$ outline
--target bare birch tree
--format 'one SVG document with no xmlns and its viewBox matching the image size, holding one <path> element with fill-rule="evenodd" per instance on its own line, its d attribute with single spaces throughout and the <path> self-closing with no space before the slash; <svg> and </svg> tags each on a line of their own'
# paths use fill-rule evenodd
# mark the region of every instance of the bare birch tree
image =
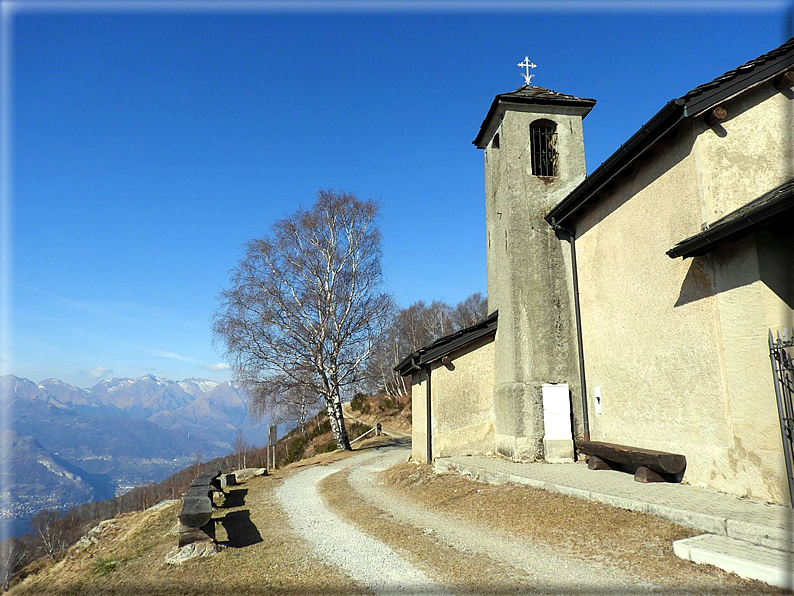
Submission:
<svg viewBox="0 0 794 596">
<path fill-rule="evenodd" d="M 46 556 L 53 561 L 57 561 L 69 545 L 67 533 L 65 526 L 61 521 L 61 515 L 56 509 L 44 509 L 33 517 L 30 524 L 41 542 L 42 548 Z"/>
<path fill-rule="evenodd" d="M 255 418 L 260 419 L 267 415 L 274 422 L 298 423 L 304 436 L 306 436 L 306 422 L 309 416 L 316 412 L 317 405 L 322 397 L 312 389 L 309 379 L 311 375 L 311 371 L 306 371 L 302 374 L 297 371 L 291 378 L 284 375 L 275 375 L 263 381 L 248 385 L 246 389 L 250 400 L 250 408 Z M 295 378 L 303 379 L 296 383 Z"/>
<path fill-rule="evenodd" d="M 242 429 L 238 429 L 235 435 L 233 446 L 235 455 L 237 458 L 238 469 L 243 469 L 247 467 L 247 456 L 251 447 L 246 441 L 242 431 Z"/>
<path fill-rule="evenodd" d="M 247 243 L 245 256 L 233 271 L 231 288 L 222 292 L 213 327 L 214 336 L 224 347 L 236 378 L 249 387 L 256 387 L 272 378 L 284 376 L 296 387 L 303 387 L 323 397 L 338 448 L 349 450 L 350 446 L 342 414 L 342 393 L 358 383 L 363 365 L 369 357 L 388 320 L 391 304 L 390 296 L 381 292 L 380 234 L 375 223 L 379 207 L 372 201 L 362 201 L 351 195 L 321 190 L 311 210 L 300 210 L 290 217 L 277 221 L 271 228 L 271 234 Z"/>
<path fill-rule="evenodd" d="M 455 325 L 457 329 L 461 329 L 469 327 L 485 319 L 488 315 L 487 297 L 483 296 L 480 292 L 476 292 L 457 304 L 454 310 Z"/>
<path fill-rule="evenodd" d="M 27 547 L 22 541 L 14 537 L 3 540 L 0 544 L 0 578 L 2 578 L 2 590 L 8 590 L 12 578 L 15 573 L 25 565 L 29 555 Z"/>
<path fill-rule="evenodd" d="M 474 293 L 453 307 L 441 301 L 435 300 L 428 305 L 423 301 L 418 301 L 394 313 L 392 323 L 382 339 L 368 366 L 369 383 L 365 388 L 371 391 L 385 391 L 390 397 L 399 398 L 408 392 L 406 381 L 393 370 L 394 365 L 410 353 L 428 344 L 442 336 L 476 324 L 487 316 L 487 299 L 480 293 Z"/>
</svg>

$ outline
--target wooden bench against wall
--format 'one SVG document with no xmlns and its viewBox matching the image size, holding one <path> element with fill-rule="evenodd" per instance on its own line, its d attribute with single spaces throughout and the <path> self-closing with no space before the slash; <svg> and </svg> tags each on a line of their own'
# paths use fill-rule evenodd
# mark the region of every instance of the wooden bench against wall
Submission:
<svg viewBox="0 0 794 596">
<path fill-rule="evenodd" d="M 213 498 L 216 493 L 224 494 L 220 482 L 221 470 L 202 473 L 193 480 L 190 487 L 182 498 L 182 507 L 178 515 L 179 523 L 179 547 L 198 541 L 215 539 L 214 525 L 211 521 L 214 504 Z"/>
<path fill-rule="evenodd" d="M 646 483 L 651 482 L 681 482 L 686 468 L 686 459 L 684 455 L 639 448 L 616 444 L 592 441 L 578 441 L 577 449 L 588 456 L 588 468 L 595 470 L 617 470 L 633 472 L 635 481 Z"/>
</svg>

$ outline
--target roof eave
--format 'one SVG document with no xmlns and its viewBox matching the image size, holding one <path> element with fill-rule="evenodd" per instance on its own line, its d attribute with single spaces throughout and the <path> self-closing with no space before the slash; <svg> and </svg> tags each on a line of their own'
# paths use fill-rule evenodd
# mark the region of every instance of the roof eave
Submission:
<svg viewBox="0 0 794 596">
<path fill-rule="evenodd" d="M 649 149 L 662 137 L 675 127 L 684 118 L 684 100 L 676 99 L 670 101 L 645 124 L 637 132 L 567 196 L 546 215 L 545 220 L 554 227 L 560 226 L 585 203 L 610 182 L 643 153 Z"/>
<path fill-rule="evenodd" d="M 476 137 L 471 143 L 480 149 L 484 149 L 487 145 L 486 134 L 490 124 L 497 112 L 500 104 L 505 105 L 511 104 L 516 105 L 555 105 L 581 108 L 583 119 L 592 109 L 596 103 L 595 99 L 578 98 L 574 99 L 560 98 L 546 98 L 511 96 L 508 94 L 502 94 L 495 97 L 483 122 Z"/>
<path fill-rule="evenodd" d="M 683 240 L 665 253 L 671 258 L 681 257 L 685 258 L 701 256 L 713 250 L 723 244 L 739 240 L 756 230 L 770 223 L 772 219 L 788 211 L 794 211 L 794 193 L 790 189 L 772 201 L 740 215 L 723 223 L 714 225 L 709 229 Z"/>
<path fill-rule="evenodd" d="M 425 366 L 471 343 L 496 332 L 498 321 L 498 311 L 493 311 L 486 319 L 446 337 L 441 338 L 410 354 L 394 367 L 395 372 L 404 376 L 420 370 Z"/>
<path fill-rule="evenodd" d="M 712 107 L 771 79 L 794 65 L 794 52 L 789 52 L 754 68 L 745 75 L 741 75 L 702 93 L 687 99 L 687 95 L 670 101 L 626 142 L 565 198 L 546 215 L 545 220 L 555 228 L 561 225 L 584 205 L 661 138 L 687 118 L 697 117 Z"/>
</svg>

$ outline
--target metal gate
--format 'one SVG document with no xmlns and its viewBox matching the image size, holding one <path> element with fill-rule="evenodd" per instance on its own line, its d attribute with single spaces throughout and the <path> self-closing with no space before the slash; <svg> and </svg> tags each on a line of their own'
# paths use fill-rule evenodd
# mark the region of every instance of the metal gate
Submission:
<svg viewBox="0 0 794 596">
<path fill-rule="evenodd" d="M 769 345 L 777 403 L 779 415 L 791 503 L 794 507 L 794 476 L 792 459 L 794 458 L 794 327 L 790 336 L 787 329 L 777 333 L 777 338 L 773 337 L 773 332 L 769 330 Z"/>
</svg>

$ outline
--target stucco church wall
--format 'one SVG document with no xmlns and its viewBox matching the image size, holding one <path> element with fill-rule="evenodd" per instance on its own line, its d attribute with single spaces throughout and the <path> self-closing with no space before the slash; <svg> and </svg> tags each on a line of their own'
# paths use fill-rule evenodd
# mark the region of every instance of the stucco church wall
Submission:
<svg viewBox="0 0 794 596">
<path fill-rule="evenodd" d="M 720 105 L 728 111 L 727 118 L 713 127 L 708 127 L 701 118 L 697 122 L 696 158 L 701 175 L 700 182 L 703 204 L 702 220 L 709 224 L 792 178 L 794 174 L 794 90 L 777 91 L 772 83 L 767 82 Z M 699 227 L 684 231 L 684 238 L 701 231 Z"/>
<path fill-rule="evenodd" d="M 783 503 L 789 499 L 778 414 L 768 349 L 768 329 L 778 314 L 788 309 L 788 320 L 792 319 L 792 309 L 785 306 L 784 297 L 778 296 L 763 279 L 761 263 L 764 259 L 763 250 L 759 251 L 759 235 L 753 235 L 738 242 L 723 246 L 703 258 L 709 260 L 713 269 L 716 297 L 719 307 L 719 331 L 724 362 L 726 393 L 729 406 L 731 434 L 725 453 L 725 474 L 735 476 L 735 484 L 744 496 Z M 789 260 L 794 256 L 794 250 L 787 248 Z"/>
<path fill-rule="evenodd" d="M 686 482 L 708 485 L 730 493 L 780 503 L 788 500 L 780 436 L 766 340 L 767 325 L 791 318 L 791 292 L 786 271 L 771 264 L 781 261 L 781 243 L 768 248 L 757 234 L 695 259 L 671 259 L 664 253 L 681 240 L 700 231 L 702 223 L 724 215 L 781 183 L 785 168 L 774 166 L 763 175 L 718 172 L 723 160 L 736 160 L 749 136 L 739 133 L 738 120 L 756 109 L 750 107 L 725 124 L 726 136 L 703 132 L 701 123 L 683 124 L 676 139 L 656 148 L 654 156 L 587 211 L 576 225 L 583 335 L 592 439 L 682 453 L 688 458 Z M 602 396 L 602 414 L 595 414 L 594 393 L 598 386 Z M 743 164 L 752 170 L 752 160 Z"/>
<path fill-rule="evenodd" d="M 412 375 L 412 457 L 414 461 L 426 462 L 426 450 L 427 446 L 426 437 L 426 402 L 427 376 L 421 372 L 417 372 Z"/>
<path fill-rule="evenodd" d="M 451 363 L 445 366 L 439 362 L 432 363 L 431 378 L 431 412 L 433 457 L 494 453 L 494 424 L 493 401 L 494 366 L 494 343 L 492 335 L 450 354 Z M 426 399 L 427 381 L 425 373 L 416 373 L 412 380 L 412 458 L 417 461 L 426 462 Z"/>
<path fill-rule="evenodd" d="M 434 363 L 432 373 L 432 407 L 433 449 L 434 457 L 494 453 L 494 423 L 493 400 L 494 366 L 494 342 L 492 337 L 450 355 L 451 364 Z"/>
<path fill-rule="evenodd" d="M 704 484 L 714 482 L 730 489 L 728 478 L 717 479 L 723 472 L 723 458 L 730 432 L 715 326 L 717 311 L 709 273 L 701 262 L 668 259 L 664 252 L 682 238 L 682 231 L 700 226 L 700 205 L 696 167 L 689 130 L 657 150 L 655 156 L 633 176 L 620 181 L 614 192 L 589 209 L 576 226 L 582 328 L 588 387 L 591 439 L 680 453 L 688 457 L 687 481 Z M 594 393 L 598 386 L 602 397 L 602 414 L 595 414 Z"/>
</svg>

